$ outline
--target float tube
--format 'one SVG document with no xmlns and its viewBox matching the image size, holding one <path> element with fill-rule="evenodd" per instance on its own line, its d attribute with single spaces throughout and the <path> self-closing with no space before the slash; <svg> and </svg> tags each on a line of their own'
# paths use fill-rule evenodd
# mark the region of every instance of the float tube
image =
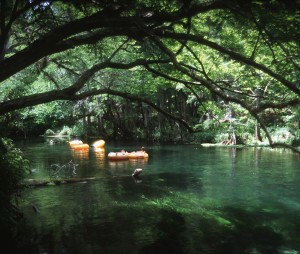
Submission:
<svg viewBox="0 0 300 254">
<path fill-rule="evenodd" d="M 101 139 L 102 140 L 95 141 L 92 145 L 93 147 L 98 148 L 103 148 L 105 145 L 105 141 Z"/>
<path fill-rule="evenodd" d="M 77 145 L 81 145 L 84 143 L 80 140 L 72 140 L 74 141 L 69 141 L 69 144 L 71 147 Z"/>
<path fill-rule="evenodd" d="M 71 147 L 75 150 L 80 150 L 80 151 L 84 150 L 85 151 L 89 149 L 89 145 L 87 144 L 80 144 L 78 145 L 74 145 Z"/>
<path fill-rule="evenodd" d="M 108 153 L 108 158 L 111 160 L 119 161 L 120 160 L 128 160 L 129 158 L 129 154 L 128 152 L 122 153 L 124 152 L 112 152 Z"/>
<path fill-rule="evenodd" d="M 148 153 L 147 153 L 143 151 L 137 151 L 129 153 L 129 159 L 145 159 L 149 157 Z"/>
</svg>

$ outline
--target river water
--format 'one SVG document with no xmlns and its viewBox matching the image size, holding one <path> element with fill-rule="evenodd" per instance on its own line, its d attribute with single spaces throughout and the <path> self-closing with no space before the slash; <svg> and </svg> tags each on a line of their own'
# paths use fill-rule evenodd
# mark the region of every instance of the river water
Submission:
<svg viewBox="0 0 300 254">
<path fill-rule="evenodd" d="M 86 152 L 74 152 L 65 141 L 51 143 L 43 139 L 35 139 L 17 143 L 31 162 L 32 173 L 27 177 L 33 179 L 81 179 L 73 183 L 30 188 L 23 194 L 21 206 L 30 225 L 31 253 L 92 253 L 202 253 L 213 254 L 225 253 L 274 254 L 278 253 L 293 254 L 300 253 L 300 156 L 280 149 L 256 148 L 201 147 L 200 145 L 156 145 L 113 143 L 106 142 L 105 150 L 96 150 L 91 148 Z M 143 145 L 150 156 L 147 160 L 136 160 L 113 162 L 107 159 L 108 152 L 124 149 L 128 151 L 138 150 Z M 136 168 L 143 168 L 142 173 L 138 179 L 130 176 Z"/>
</svg>

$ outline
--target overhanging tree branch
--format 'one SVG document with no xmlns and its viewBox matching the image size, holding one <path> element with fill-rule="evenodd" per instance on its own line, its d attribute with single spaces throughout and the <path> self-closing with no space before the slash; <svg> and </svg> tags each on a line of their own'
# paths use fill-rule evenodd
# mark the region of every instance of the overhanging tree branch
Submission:
<svg viewBox="0 0 300 254">
<path fill-rule="evenodd" d="M 121 63 L 105 62 L 97 64 L 92 67 L 81 74 L 75 83 L 69 87 L 59 90 L 55 90 L 47 92 L 30 95 L 19 98 L 6 101 L 0 103 L 0 115 L 7 113 L 14 110 L 49 102 L 56 100 L 75 100 L 73 99 L 77 92 L 79 92 L 92 77 L 95 73 L 103 69 L 108 68 L 125 69 L 129 69 L 138 66 L 144 66 L 154 64 L 164 64 L 170 62 L 167 60 L 151 60 L 139 59 L 135 61 L 130 63 Z"/>
<path fill-rule="evenodd" d="M 253 67 L 258 70 L 260 70 L 281 83 L 289 89 L 299 96 L 300 96 L 300 90 L 296 85 L 291 82 L 287 80 L 282 76 L 274 72 L 270 69 L 265 66 L 254 61 L 250 58 L 248 58 L 234 51 L 219 45 L 218 44 L 208 40 L 201 36 L 188 34 L 178 33 L 171 33 L 166 31 L 162 33 L 159 31 L 155 33 L 158 37 L 165 38 L 169 38 L 179 40 L 187 40 L 187 39 L 209 47 L 222 53 L 229 56 L 233 59 L 237 61 L 245 64 L 249 66 Z"/>
<path fill-rule="evenodd" d="M 214 9 L 227 8 L 225 4 L 216 1 L 210 3 L 194 5 L 187 9 L 178 10 L 170 13 L 162 12 L 156 12 L 152 17 L 140 17 L 138 13 L 134 16 L 108 16 L 105 12 L 100 11 L 90 16 L 75 20 L 67 23 L 55 29 L 33 42 L 27 47 L 10 57 L 1 61 L 0 62 L 0 82 L 5 80 L 19 71 L 29 66 L 43 57 L 72 48 L 76 44 L 67 44 L 71 42 L 72 37 L 88 31 L 94 31 L 98 29 L 110 28 L 101 35 L 94 36 L 94 42 L 90 41 L 90 43 L 94 43 L 108 36 L 113 36 L 108 34 L 108 30 L 111 30 L 115 36 L 128 36 L 131 38 L 136 39 L 137 34 L 140 38 L 144 38 L 140 31 L 137 33 L 131 35 L 130 29 L 137 29 L 137 20 L 147 25 L 152 25 L 156 23 L 161 24 L 167 22 L 174 22 L 179 21 L 184 18 L 191 17 L 201 12 L 206 12 Z M 82 37 L 82 43 L 85 41 Z M 41 1 L 37 1 L 38 5 Z M 28 9 L 24 8 L 24 12 Z M 19 11 L 17 15 L 21 15 Z M 126 33 L 127 29 L 129 32 Z"/>
<path fill-rule="evenodd" d="M 159 48 L 169 56 L 176 69 L 180 71 L 185 75 L 197 81 L 206 87 L 215 94 L 217 94 L 219 97 L 232 102 L 236 103 L 240 105 L 244 108 L 255 118 L 256 118 L 261 125 L 268 139 L 269 143 L 271 147 L 281 146 L 283 144 L 281 143 L 274 143 L 265 125 L 262 120 L 252 109 L 246 102 L 241 100 L 236 97 L 230 95 L 221 90 L 220 88 L 215 86 L 213 83 L 208 80 L 205 80 L 200 77 L 194 73 L 189 71 L 178 62 L 174 53 L 165 46 L 158 37 L 154 36 L 151 37 L 151 38 Z M 293 148 L 292 150 L 300 154 L 300 152 L 297 148 Z M 289 147 L 289 145 L 285 145 L 284 147 Z"/>
</svg>

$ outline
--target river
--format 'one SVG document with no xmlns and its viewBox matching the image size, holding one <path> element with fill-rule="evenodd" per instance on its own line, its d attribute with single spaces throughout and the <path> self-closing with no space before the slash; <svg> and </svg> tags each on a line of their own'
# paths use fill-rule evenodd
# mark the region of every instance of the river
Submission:
<svg viewBox="0 0 300 254">
<path fill-rule="evenodd" d="M 37 179 L 81 179 L 81 181 L 41 187 L 32 187 L 26 190 L 22 197 L 21 207 L 30 226 L 31 253 L 79 253 L 89 254 L 96 253 L 173 253 L 200 253 L 215 254 L 224 253 L 239 254 L 243 253 L 256 254 L 296 254 L 300 252 L 300 156 L 280 149 L 256 148 L 203 147 L 199 145 L 158 145 L 114 143 L 107 142 L 104 150 L 98 151 L 92 147 L 86 152 L 74 152 L 65 140 L 52 143 L 44 139 L 33 139 L 16 143 L 30 160 L 32 172 L 27 178 Z M 107 159 L 108 152 L 124 149 L 128 151 L 139 150 L 144 145 L 150 158 L 115 162 Z M 139 178 L 131 177 L 135 168 L 143 168 Z"/>
</svg>

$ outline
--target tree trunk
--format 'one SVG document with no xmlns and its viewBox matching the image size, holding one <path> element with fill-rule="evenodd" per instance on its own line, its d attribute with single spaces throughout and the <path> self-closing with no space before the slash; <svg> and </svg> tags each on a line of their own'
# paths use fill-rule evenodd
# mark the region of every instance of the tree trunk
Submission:
<svg viewBox="0 0 300 254">
<path fill-rule="evenodd" d="M 259 107 L 261 102 L 261 96 L 263 95 L 263 91 L 259 88 L 255 90 L 255 97 L 256 95 L 255 102 L 257 107 Z M 256 122 L 255 131 L 255 136 L 256 140 L 260 141 L 261 142 L 262 142 L 262 138 L 261 133 L 260 125 L 257 120 Z"/>
</svg>

